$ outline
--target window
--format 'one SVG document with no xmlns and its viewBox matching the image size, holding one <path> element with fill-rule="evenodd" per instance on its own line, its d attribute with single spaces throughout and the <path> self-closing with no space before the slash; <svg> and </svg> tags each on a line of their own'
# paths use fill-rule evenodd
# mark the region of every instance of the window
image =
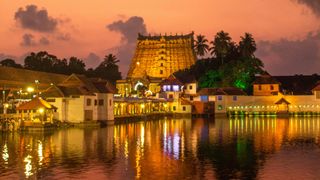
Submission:
<svg viewBox="0 0 320 180">
<path fill-rule="evenodd" d="M 161 63 L 161 66 L 163 66 L 163 63 Z"/>
<path fill-rule="evenodd" d="M 316 91 L 315 94 L 316 92 L 316 99 L 320 99 L 320 91 Z"/>
<path fill-rule="evenodd" d="M 163 74 L 163 70 L 160 70 L 160 74 Z"/>
<path fill-rule="evenodd" d="M 186 107 L 184 105 L 183 107 L 183 111 L 186 111 Z"/>
<path fill-rule="evenodd" d="M 97 100 L 95 99 L 94 101 L 94 105 L 97 106 Z"/>
<path fill-rule="evenodd" d="M 259 90 L 262 90 L 262 86 L 260 84 L 258 87 Z"/>
<path fill-rule="evenodd" d="M 190 101 L 193 101 L 193 96 L 190 96 Z"/>
<path fill-rule="evenodd" d="M 217 99 L 220 101 L 222 101 L 222 96 L 217 96 Z"/>
<path fill-rule="evenodd" d="M 176 106 L 173 106 L 173 111 L 176 111 Z"/>
<path fill-rule="evenodd" d="M 189 88 L 191 91 L 193 87 L 192 86 L 191 84 L 189 87 Z"/>
<path fill-rule="evenodd" d="M 274 90 L 274 86 L 272 85 L 270 85 L 270 89 L 273 90 Z"/>
<path fill-rule="evenodd" d="M 173 99 L 173 94 L 169 94 L 169 99 Z"/>
<path fill-rule="evenodd" d="M 237 101 L 237 96 L 233 96 L 233 101 Z"/>
<path fill-rule="evenodd" d="M 223 106 L 222 105 L 218 105 L 218 110 L 222 110 L 223 108 Z"/>
<path fill-rule="evenodd" d="M 86 106 L 91 106 L 91 99 L 87 99 L 86 104 L 88 105 Z"/>
<path fill-rule="evenodd" d="M 103 106 L 104 104 L 104 100 L 103 99 L 99 99 L 98 103 L 100 105 L 98 106 Z"/>
<path fill-rule="evenodd" d="M 46 99 L 47 102 L 55 102 L 55 99 Z"/>
<path fill-rule="evenodd" d="M 173 91 L 177 92 L 178 90 L 179 92 L 179 85 L 173 85 L 172 88 L 173 86 Z"/>
<path fill-rule="evenodd" d="M 109 106 L 112 106 L 112 100 L 110 98 L 109 102 Z"/>
<path fill-rule="evenodd" d="M 201 101 L 203 102 L 207 102 L 208 100 L 208 96 L 200 96 Z"/>
</svg>

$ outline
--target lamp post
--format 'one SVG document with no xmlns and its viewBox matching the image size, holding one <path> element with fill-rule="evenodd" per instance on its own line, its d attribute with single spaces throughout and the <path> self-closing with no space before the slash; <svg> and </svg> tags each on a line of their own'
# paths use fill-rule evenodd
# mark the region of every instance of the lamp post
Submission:
<svg viewBox="0 0 320 180">
<path fill-rule="evenodd" d="M 27 87 L 27 92 L 30 93 L 30 99 L 32 99 L 32 92 L 34 92 L 34 88 L 32 87 Z"/>
<path fill-rule="evenodd" d="M 40 81 L 39 80 L 35 80 L 36 88 L 37 98 L 39 95 L 39 85 Z"/>
</svg>

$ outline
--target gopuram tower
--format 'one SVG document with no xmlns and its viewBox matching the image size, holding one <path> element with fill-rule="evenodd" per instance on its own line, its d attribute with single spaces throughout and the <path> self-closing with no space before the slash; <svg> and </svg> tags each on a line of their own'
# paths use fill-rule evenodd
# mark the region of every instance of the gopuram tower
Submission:
<svg viewBox="0 0 320 180">
<path fill-rule="evenodd" d="M 193 65 L 196 61 L 196 57 L 193 46 L 193 38 L 194 32 L 184 35 L 145 36 L 140 34 L 138 36 L 136 49 L 132 60 L 129 69 L 126 79 L 117 81 L 117 88 L 120 94 L 125 97 L 130 96 L 140 88 L 137 87 L 141 86 L 146 87 L 151 94 L 154 94 L 160 91 L 160 87 L 159 84 L 162 80 L 167 78 L 176 71 L 181 70 L 188 68 Z"/>
<path fill-rule="evenodd" d="M 196 57 L 193 48 L 193 33 L 185 35 L 167 36 L 144 36 L 139 34 L 137 42 L 137 46 L 128 73 L 126 77 L 132 79 L 146 77 L 146 76 L 156 78 L 166 78 L 176 71 L 188 68 L 195 63 Z"/>
</svg>

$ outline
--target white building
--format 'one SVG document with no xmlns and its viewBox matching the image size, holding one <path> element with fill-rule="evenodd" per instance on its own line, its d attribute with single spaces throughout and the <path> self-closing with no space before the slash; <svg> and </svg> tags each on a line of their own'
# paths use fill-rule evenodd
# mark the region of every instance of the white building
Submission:
<svg viewBox="0 0 320 180">
<path fill-rule="evenodd" d="M 57 111 L 54 115 L 54 119 L 64 122 L 78 123 L 100 121 L 107 123 L 111 123 L 114 119 L 113 108 L 113 99 L 114 89 L 111 84 L 107 81 L 99 79 L 89 79 L 82 75 L 78 75 L 72 74 L 65 80 L 57 85 L 53 85 L 42 94 L 48 102 L 57 107 Z"/>
</svg>

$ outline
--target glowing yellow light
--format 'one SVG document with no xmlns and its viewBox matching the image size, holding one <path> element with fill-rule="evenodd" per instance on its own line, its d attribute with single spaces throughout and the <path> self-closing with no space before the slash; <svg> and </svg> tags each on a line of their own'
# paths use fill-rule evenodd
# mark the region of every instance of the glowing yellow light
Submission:
<svg viewBox="0 0 320 180">
<path fill-rule="evenodd" d="M 4 104 L 4 107 L 7 108 L 9 107 L 9 104 L 5 103 L 7 104 Z"/>
<path fill-rule="evenodd" d="M 38 111 L 41 115 L 42 114 L 44 113 L 44 109 L 43 108 L 39 108 Z"/>
<path fill-rule="evenodd" d="M 138 62 L 135 64 L 140 65 L 140 62 Z"/>
<path fill-rule="evenodd" d="M 167 106 L 167 104 L 164 104 L 165 109 Z"/>
<path fill-rule="evenodd" d="M 141 108 L 145 108 L 145 105 L 143 104 L 140 105 Z"/>
<path fill-rule="evenodd" d="M 25 164 L 26 162 L 25 168 L 25 172 L 24 172 L 27 178 L 32 175 L 33 175 L 32 170 L 32 166 L 31 162 L 32 156 L 28 155 L 24 160 Z"/>
<path fill-rule="evenodd" d="M 27 92 L 32 93 L 30 92 L 34 92 L 34 88 L 32 87 L 27 87 Z"/>
</svg>

